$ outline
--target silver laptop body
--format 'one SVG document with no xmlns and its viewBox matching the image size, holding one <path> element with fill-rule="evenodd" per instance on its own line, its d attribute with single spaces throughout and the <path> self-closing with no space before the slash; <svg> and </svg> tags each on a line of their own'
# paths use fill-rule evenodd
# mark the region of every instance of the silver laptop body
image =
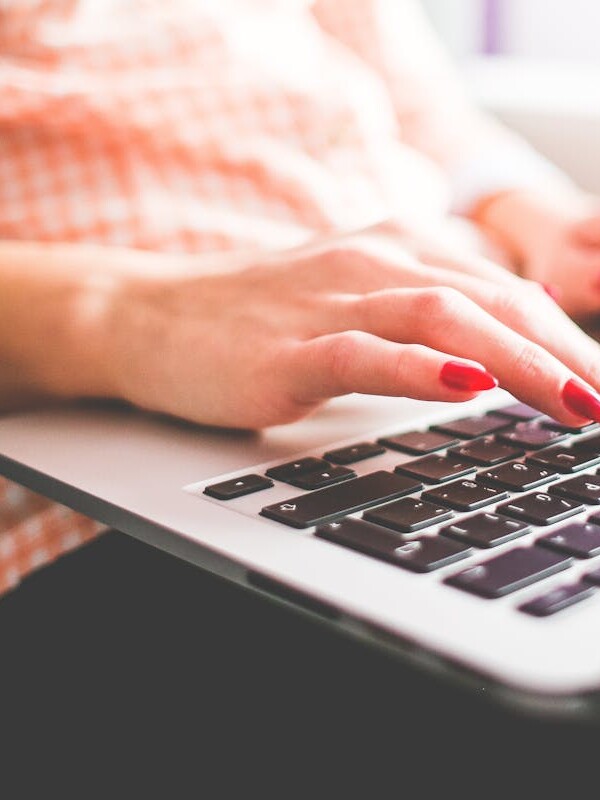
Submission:
<svg viewBox="0 0 600 800">
<path fill-rule="evenodd" d="M 410 534 L 396 533 L 403 563 L 393 563 L 315 535 L 316 526 L 298 529 L 261 515 L 263 507 L 294 505 L 294 499 L 312 493 L 273 479 L 271 487 L 226 501 L 204 494 L 205 488 L 251 474 L 263 476 L 271 467 L 408 431 L 426 431 L 431 426 L 470 415 L 481 415 L 516 402 L 500 390 L 461 406 L 359 396 L 339 399 L 309 420 L 256 433 L 213 430 L 110 405 L 81 405 L 9 414 L 0 418 L 0 473 L 92 517 L 235 582 L 286 602 L 361 640 L 384 647 L 437 672 L 472 682 L 473 686 L 542 711 L 578 713 L 600 687 L 600 593 L 591 586 L 583 600 L 548 616 L 534 616 L 520 609 L 529 601 L 579 583 L 600 564 L 600 557 L 571 558 L 566 568 L 492 600 L 446 583 L 449 578 L 470 569 L 476 580 L 486 562 L 516 548 L 537 548 L 536 541 L 569 523 L 585 522 L 594 510 L 591 504 L 565 522 L 531 527 L 531 532 L 492 548 L 472 547 L 464 558 L 426 573 L 405 568 L 407 555 L 421 536 L 439 536 L 439 530 L 483 512 L 451 512 L 452 518 Z M 415 460 L 419 456 L 386 448 L 383 453 L 349 465 L 359 478 L 380 471 L 394 474 L 394 468 Z M 485 507 L 484 512 L 492 515 L 506 499 Z M 580 471 L 594 480 L 596 465 Z M 350 513 L 351 519 L 362 519 L 363 509 Z M 508 492 L 508 500 L 519 500 L 518 495 Z"/>
</svg>

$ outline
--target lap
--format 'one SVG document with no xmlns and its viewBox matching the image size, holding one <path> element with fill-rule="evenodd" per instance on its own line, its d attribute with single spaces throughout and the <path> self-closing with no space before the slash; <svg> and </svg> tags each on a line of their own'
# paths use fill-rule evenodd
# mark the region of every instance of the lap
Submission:
<svg viewBox="0 0 600 800">
<path fill-rule="evenodd" d="M 530 760 L 536 747 L 544 760 L 546 748 L 568 740 L 572 754 L 576 738 L 588 735 L 571 725 L 550 725 L 501 711 L 482 698 L 451 687 L 235 586 L 118 533 L 111 532 L 26 579 L 20 587 L 0 601 L 3 686 L 11 686 L 10 709 L 4 714 L 4 723 L 18 720 L 32 730 L 60 718 L 79 739 L 101 736 L 115 748 L 137 745 L 164 753 L 202 744 L 202 752 L 261 757 L 267 751 L 299 763 L 310 755 L 313 764 L 322 758 L 334 773 L 336 763 L 347 777 L 369 762 L 393 775 L 400 754 L 417 765 L 433 749 L 458 776 L 468 748 L 469 758 L 490 759 L 501 745 L 504 755 Z M 436 780 L 434 770 L 422 780 Z"/>
</svg>

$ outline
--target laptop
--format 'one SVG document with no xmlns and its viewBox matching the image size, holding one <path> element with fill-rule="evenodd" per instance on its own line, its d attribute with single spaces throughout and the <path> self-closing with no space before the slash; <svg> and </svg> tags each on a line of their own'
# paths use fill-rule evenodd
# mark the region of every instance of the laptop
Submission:
<svg viewBox="0 0 600 800">
<path fill-rule="evenodd" d="M 154 546 L 291 607 L 368 644 L 383 648 L 423 669 L 533 712 L 561 716 L 595 714 L 600 686 L 600 476 L 600 425 L 569 429 L 498 390 L 462 405 L 354 395 L 333 401 L 310 419 L 256 433 L 205 428 L 111 404 L 80 404 L 7 414 L 0 418 L 0 474 Z"/>
</svg>

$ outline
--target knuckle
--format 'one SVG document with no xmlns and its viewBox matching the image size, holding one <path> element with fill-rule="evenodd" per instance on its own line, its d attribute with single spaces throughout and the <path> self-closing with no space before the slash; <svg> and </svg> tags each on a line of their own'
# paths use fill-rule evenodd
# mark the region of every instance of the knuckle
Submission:
<svg viewBox="0 0 600 800">
<path fill-rule="evenodd" d="M 344 241 L 330 244 L 313 258 L 310 267 L 314 271 L 321 281 L 340 288 L 364 291 L 377 283 L 377 276 L 380 271 L 380 263 L 376 255 L 360 243 L 352 241 Z"/>
<path fill-rule="evenodd" d="M 440 336 L 448 334 L 458 327 L 464 325 L 469 316 L 471 301 L 459 291 L 450 287 L 444 286 L 424 289 L 417 294 L 416 301 L 416 306 L 413 310 L 413 318 L 415 322 L 415 330 L 423 342 L 429 344 L 437 342 Z"/>
<path fill-rule="evenodd" d="M 405 392 L 407 396 L 413 396 L 414 384 L 414 367 L 426 359 L 427 355 L 430 351 L 425 345 L 417 344 L 408 344 L 403 346 L 396 354 L 391 366 L 391 376 L 392 384 Z"/>
<path fill-rule="evenodd" d="M 352 323 L 358 331 L 378 329 L 382 319 L 386 319 L 398 311 L 398 292 L 391 290 L 377 290 L 351 296 L 347 301 L 349 309 L 352 315 Z"/>
<path fill-rule="evenodd" d="M 509 322 L 515 327 L 522 327 L 529 324 L 531 317 L 532 307 L 531 298 L 529 294 L 529 287 L 524 284 L 522 287 L 523 291 L 519 292 L 515 289 L 508 289 L 504 287 L 498 289 L 494 304 L 500 317 Z"/>
<path fill-rule="evenodd" d="M 529 379 L 533 381 L 549 373 L 548 364 L 548 357 L 543 349 L 533 344 L 527 343 L 523 343 L 517 350 L 514 355 L 512 361 L 512 367 L 514 372 L 521 374 L 527 375 Z"/>
<path fill-rule="evenodd" d="M 435 287 L 425 289 L 420 292 L 417 298 L 417 307 L 416 311 L 420 319 L 425 321 L 429 318 L 448 320 L 461 314 L 470 301 L 459 291 L 451 287 Z"/>
<path fill-rule="evenodd" d="M 334 264 L 342 266 L 346 269 L 351 268 L 363 268 L 370 265 L 374 259 L 374 255 L 363 241 L 358 239 L 354 240 L 336 243 L 330 246 L 325 254 L 329 262 Z"/>
<path fill-rule="evenodd" d="M 327 251 L 328 256 L 347 265 L 357 265 L 361 267 L 389 267 L 398 256 L 398 252 L 391 253 L 389 246 L 382 237 L 370 232 L 362 235 L 358 234 L 349 239 L 330 245 Z"/>
<path fill-rule="evenodd" d="M 431 352 L 430 348 L 423 344 L 415 343 L 402 345 L 402 349 L 399 356 L 404 364 L 411 364 L 426 361 Z"/>
<path fill-rule="evenodd" d="M 349 383 L 349 376 L 352 365 L 356 362 L 360 352 L 369 338 L 367 334 L 357 330 L 349 330 L 331 337 L 329 344 L 329 368 L 337 383 L 344 389 Z"/>
</svg>

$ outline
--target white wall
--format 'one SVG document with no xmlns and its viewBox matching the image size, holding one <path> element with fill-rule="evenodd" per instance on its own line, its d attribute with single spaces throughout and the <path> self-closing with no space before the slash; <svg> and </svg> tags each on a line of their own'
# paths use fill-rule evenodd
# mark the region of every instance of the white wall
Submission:
<svg viewBox="0 0 600 800">
<path fill-rule="evenodd" d="M 473 96 L 479 103 L 529 139 L 538 149 L 568 172 L 585 189 L 600 196 L 600 159 L 597 154 L 600 140 L 600 64 L 583 64 L 557 60 L 551 61 L 511 56 L 493 58 L 481 56 L 472 60 L 465 70 L 465 78 Z"/>
<path fill-rule="evenodd" d="M 600 63 L 600 0 L 499 0 L 502 4 L 504 53 L 546 59 L 563 59 Z M 483 9 L 485 0 L 420 0 L 452 51 L 459 56 L 480 52 L 483 38 Z"/>
<path fill-rule="evenodd" d="M 504 0 L 506 11 L 508 52 L 515 54 L 546 58 L 565 58 L 600 62 L 600 0 Z"/>
<path fill-rule="evenodd" d="M 422 4 L 436 27 L 454 54 L 460 57 L 469 54 L 480 52 L 483 38 L 482 5 L 481 0 L 421 0 Z"/>
</svg>

